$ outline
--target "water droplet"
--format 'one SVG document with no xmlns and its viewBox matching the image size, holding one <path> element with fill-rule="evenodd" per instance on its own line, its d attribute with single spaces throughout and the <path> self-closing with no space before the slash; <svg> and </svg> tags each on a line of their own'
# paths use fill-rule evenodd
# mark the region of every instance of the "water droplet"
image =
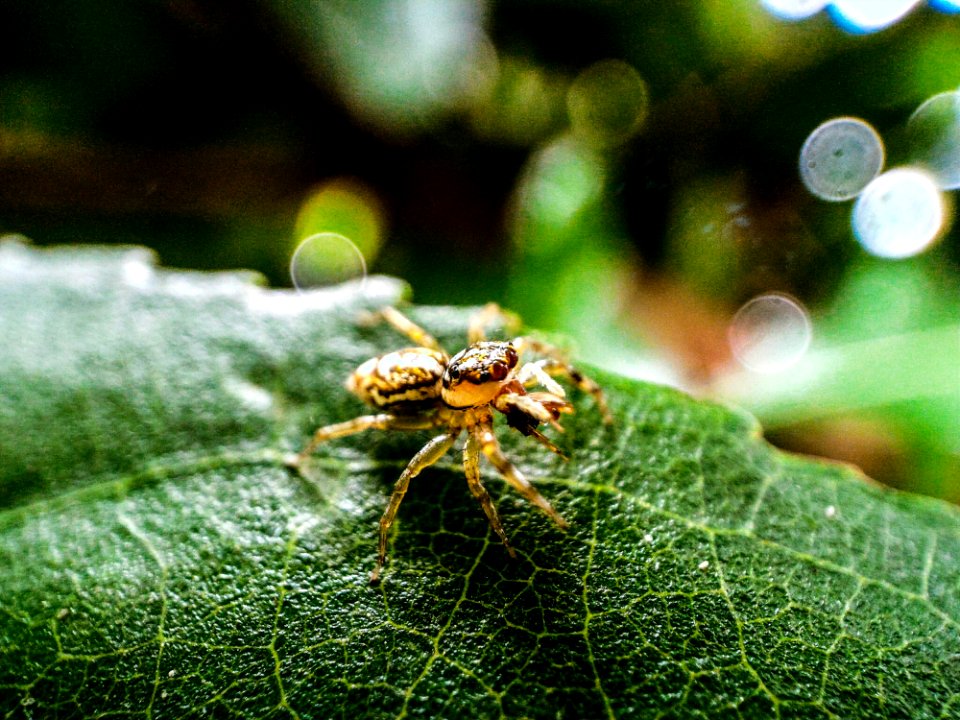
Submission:
<svg viewBox="0 0 960 720">
<path fill-rule="evenodd" d="M 338 233 L 324 232 L 309 236 L 299 244 L 292 257 L 290 267 L 291 280 L 296 288 L 302 291 L 319 288 L 354 280 L 365 282 L 367 273 L 365 260 L 361 252 L 353 242 Z"/>
<path fill-rule="evenodd" d="M 856 197 L 881 170 L 884 160 L 884 147 L 879 135 L 868 123 L 856 118 L 842 117 L 830 120 L 817 127 L 808 137 L 801 150 L 799 163 L 801 178 L 811 193 L 822 199 L 830 201 L 844 201 Z"/>
<path fill-rule="evenodd" d="M 933 96 L 921 105 L 912 115 L 907 126 L 911 144 L 912 160 L 930 171 L 942 189 L 953 189 L 960 188 L 960 92 L 947 92 Z"/>
<path fill-rule="evenodd" d="M 930 175 L 918 169 L 905 167 L 891 170 L 879 176 L 865 189 L 855 204 L 852 217 L 853 230 L 860 244 L 870 253 L 885 258 L 903 258 L 917 254 L 928 247 L 937 238 L 944 221 L 944 205 L 939 189 Z"/>
<path fill-rule="evenodd" d="M 792 367 L 803 357 L 812 339 L 812 328 L 807 311 L 794 299 L 779 293 L 769 293 L 754 298 L 741 307 L 734 317 L 729 330 L 729 342 L 734 355 L 743 366 L 752 371 L 767 374 L 777 373 Z"/>
</svg>

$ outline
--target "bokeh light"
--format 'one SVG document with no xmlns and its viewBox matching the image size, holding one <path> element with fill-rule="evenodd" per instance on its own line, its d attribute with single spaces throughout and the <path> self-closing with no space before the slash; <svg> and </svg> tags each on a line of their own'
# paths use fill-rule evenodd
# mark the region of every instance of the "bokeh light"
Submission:
<svg viewBox="0 0 960 720">
<path fill-rule="evenodd" d="M 335 79 L 346 101 L 355 113 L 369 123 L 393 131 L 403 131 L 430 126 L 450 109 L 471 101 L 471 83 L 488 58 L 489 42 L 483 28 L 485 5 L 478 0 L 384 0 L 370 3 L 333 2 L 308 4 L 317 14 L 316 22 L 306 25 L 314 31 L 310 39 L 315 51 L 333 70 L 324 74 Z M 303 28 L 302 19 L 295 10 L 291 21 Z"/>
<path fill-rule="evenodd" d="M 566 137 L 557 140 L 537 152 L 532 158 L 524 172 L 518 188 L 516 207 L 516 221 L 521 223 L 532 222 L 544 229 L 558 230 L 564 228 L 585 206 L 599 195 L 603 187 L 605 173 L 603 165 L 591 150 L 571 137 Z M 539 233 L 538 247 L 527 250 L 549 250 L 550 241 L 558 236 L 548 232 Z"/>
<path fill-rule="evenodd" d="M 868 33 L 880 30 L 897 22 L 919 4 L 921 0 L 833 0 L 830 6 L 831 14 L 839 26 L 852 33 Z"/>
<path fill-rule="evenodd" d="M 299 243 L 306 238 L 321 233 L 334 232 L 349 238 L 356 245 L 363 257 L 371 261 L 376 257 L 381 246 L 385 229 L 385 215 L 378 197 L 367 185 L 350 178 L 337 178 L 324 183 L 312 189 L 301 205 L 296 218 L 294 230 L 294 242 Z"/>
<path fill-rule="evenodd" d="M 857 196 L 875 178 L 882 168 L 884 160 L 884 147 L 879 135 L 868 123 L 856 118 L 843 117 L 830 120 L 817 127 L 808 137 L 801 149 L 799 167 L 802 180 L 811 193 L 822 199 L 830 201 L 845 201 Z"/>
<path fill-rule="evenodd" d="M 483 137 L 524 146 L 534 145 L 562 126 L 565 97 L 569 82 L 562 74 L 533 63 L 530 59 L 507 54 L 493 58 L 496 64 L 492 73 L 484 81 L 483 90 L 474 94 L 474 100 L 469 107 L 469 116 L 474 130 Z"/>
<path fill-rule="evenodd" d="M 291 259 L 290 274 L 293 285 L 299 290 L 303 291 L 321 288 L 349 281 L 356 280 L 365 283 L 367 273 L 365 259 L 355 244 L 343 235 L 332 232 L 325 232 L 306 237 L 297 247 Z"/>
<path fill-rule="evenodd" d="M 729 329 L 728 338 L 733 355 L 746 369 L 763 374 L 779 373 L 797 364 L 806 352 L 812 339 L 812 326 L 807 312 L 794 298 L 778 293 L 769 293 L 755 297 L 742 306 L 733 319 Z"/>
<path fill-rule="evenodd" d="M 619 144 L 636 134 L 642 126 L 648 113 L 649 99 L 646 83 L 636 70 L 627 63 L 617 60 L 603 60 L 592 65 L 578 75 L 570 85 L 567 96 L 567 106 L 570 120 L 574 133 L 592 143 L 603 145 Z"/>
<path fill-rule="evenodd" d="M 943 199 L 935 181 L 928 173 L 914 168 L 904 167 L 891 170 L 877 177 L 862 193 L 855 204 L 852 218 L 853 230 L 858 241 L 869 253 L 885 258 L 902 258 L 915 255 L 927 248 L 937 237 L 944 223 L 945 211 Z"/>
<path fill-rule="evenodd" d="M 922 104 L 910 118 L 907 128 L 911 144 L 911 158 L 914 163 L 921 165 L 930 172 L 942 189 L 953 189 L 960 188 L 960 92 L 946 92 L 934 96 Z"/>
<path fill-rule="evenodd" d="M 500 77 L 500 58 L 497 48 L 487 35 L 477 30 L 478 37 L 474 41 L 472 61 L 467 64 L 457 76 L 460 80 L 461 87 L 456 90 L 456 96 L 462 97 L 464 107 L 469 111 L 488 104 L 497 87 Z"/>
<path fill-rule="evenodd" d="M 828 0 L 761 0 L 761 4 L 771 13 L 781 18 L 789 20 L 797 20 L 805 18 L 818 13 L 826 7 Z"/>
</svg>

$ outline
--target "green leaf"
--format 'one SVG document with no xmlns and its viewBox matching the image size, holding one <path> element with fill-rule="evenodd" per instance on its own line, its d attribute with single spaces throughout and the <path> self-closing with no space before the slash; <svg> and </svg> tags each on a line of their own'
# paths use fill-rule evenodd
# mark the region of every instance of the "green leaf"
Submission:
<svg viewBox="0 0 960 720">
<path fill-rule="evenodd" d="M 4 717 L 386 717 L 555 718 L 713 717 L 960 718 L 960 511 L 947 503 L 881 490 L 850 469 L 781 454 L 765 444 L 749 416 L 665 389 L 603 375 L 617 424 L 606 429 L 589 399 L 573 393 L 578 410 L 559 439 L 568 463 L 501 425 L 507 451 L 572 525 L 566 534 L 484 471 L 519 559 L 510 560 L 467 489 L 455 454 L 415 479 L 391 533 L 390 562 L 379 587 L 366 582 L 374 563 L 376 524 L 398 472 L 429 435 L 368 433 L 323 445 L 304 478 L 286 469 L 283 458 L 302 447 L 314 427 L 363 412 L 341 384 L 349 369 L 367 357 L 407 344 L 388 328 L 358 323 L 360 310 L 398 299 L 399 283 L 372 277 L 363 293 L 341 289 L 302 296 L 255 287 L 246 276 L 157 271 L 139 250 L 37 250 L 11 243 L 0 246 L 0 711 Z M 452 348 L 462 342 L 468 311 L 417 307 L 411 314 Z"/>
</svg>

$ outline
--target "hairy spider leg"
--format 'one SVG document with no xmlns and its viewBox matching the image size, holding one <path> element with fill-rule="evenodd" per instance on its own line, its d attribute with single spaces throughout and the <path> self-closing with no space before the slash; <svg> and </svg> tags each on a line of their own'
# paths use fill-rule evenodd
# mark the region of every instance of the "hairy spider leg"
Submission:
<svg viewBox="0 0 960 720">
<path fill-rule="evenodd" d="M 479 463 L 480 459 L 480 444 L 478 440 L 476 428 L 471 428 L 463 449 L 463 465 L 469 489 L 474 496 L 479 502 L 488 519 L 490 525 L 512 558 L 517 554 L 509 542 L 496 509 L 488 492 L 482 483 L 480 477 Z"/>
<path fill-rule="evenodd" d="M 538 384 L 545 388 L 549 392 L 560 397 L 565 397 L 565 391 L 544 369 L 544 365 L 551 361 L 545 359 L 541 359 L 523 364 L 517 374 L 516 378 L 522 385 L 527 386 Z"/>
<path fill-rule="evenodd" d="M 485 422 L 478 426 L 476 436 L 481 448 L 482 452 L 509 484 L 529 501 L 541 509 L 562 529 L 566 529 L 569 525 L 556 511 L 545 497 L 541 495 L 503 453 L 498 442 L 493 433 L 491 423 Z"/>
<path fill-rule="evenodd" d="M 569 457 L 565 454 L 548 438 L 535 428 L 527 428 L 525 432 L 526 435 L 533 438 L 549 450 L 557 455 L 563 460 L 568 461 Z"/>
<path fill-rule="evenodd" d="M 295 467 L 300 467 L 320 444 L 330 440 L 358 433 L 369 429 L 384 430 L 404 430 L 411 431 L 428 429 L 436 426 L 436 419 L 432 417 L 406 416 L 397 416 L 389 414 L 377 414 L 357 417 L 351 420 L 322 427 L 317 430 L 309 443 L 297 456 L 293 463 Z"/>
<path fill-rule="evenodd" d="M 470 318 L 468 329 L 468 343 L 472 344 L 486 340 L 486 329 L 498 322 L 504 327 L 505 333 L 509 335 L 516 331 L 519 326 L 519 319 L 515 314 L 505 311 L 496 303 L 491 302 L 487 304 Z"/>
<path fill-rule="evenodd" d="M 424 347 L 441 352 L 445 352 L 436 339 L 422 328 L 391 306 L 385 306 L 374 314 L 374 318 L 381 318 L 386 321 L 395 329 L 419 346 Z"/>
<path fill-rule="evenodd" d="M 543 360 L 531 364 L 536 364 L 545 373 L 551 376 L 561 375 L 567 378 L 579 389 L 590 394 L 593 398 L 602 415 L 605 424 L 611 424 L 613 420 L 602 389 L 597 383 L 569 364 L 558 349 L 551 345 L 532 338 L 521 337 L 516 339 L 513 343 L 519 352 L 527 350 L 546 356 Z"/>
<path fill-rule="evenodd" d="M 379 536 L 377 564 L 370 577 L 370 582 L 375 583 L 379 581 L 381 571 L 386 561 L 387 534 L 394 521 L 400 505 L 407 491 L 411 479 L 415 477 L 424 469 L 435 463 L 442 458 L 454 443 L 460 433 L 459 429 L 436 437 L 429 441 L 411 460 L 396 482 L 388 504 L 379 523 Z"/>
</svg>

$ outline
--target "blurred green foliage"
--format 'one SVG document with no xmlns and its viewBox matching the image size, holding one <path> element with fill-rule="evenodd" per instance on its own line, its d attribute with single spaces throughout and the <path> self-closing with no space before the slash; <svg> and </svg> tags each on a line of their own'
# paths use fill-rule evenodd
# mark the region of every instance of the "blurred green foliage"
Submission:
<svg viewBox="0 0 960 720">
<path fill-rule="evenodd" d="M 423 303 L 464 304 L 501 300 L 533 325 L 571 337 L 578 357 L 620 372 L 672 382 L 695 392 L 733 400 L 756 412 L 774 439 L 785 446 L 846 459 L 894 484 L 960 501 L 960 253 L 954 228 L 921 257 L 896 262 L 871 258 L 856 244 L 849 225 L 851 203 L 829 204 L 807 194 L 797 172 L 797 153 L 810 131 L 832 116 L 853 115 L 872 123 L 886 142 L 887 168 L 910 161 L 904 128 L 912 112 L 931 95 L 960 87 L 960 18 L 921 7 L 882 32 L 855 35 L 838 27 L 824 11 L 796 23 L 775 19 L 756 0 L 640 3 L 511 2 L 386 0 L 313 2 L 177 0 L 167 3 L 94 0 L 80 5 L 9 0 L 0 7 L 0 233 L 22 233 L 37 243 L 137 243 L 156 248 L 165 264 L 199 268 L 253 267 L 279 285 L 289 284 L 289 259 L 307 231 L 355 232 L 371 272 L 403 276 Z M 795 370 L 763 378 L 737 367 L 727 344 L 727 326 L 740 304 L 762 292 L 791 294 L 812 313 L 814 344 Z"/>
</svg>

